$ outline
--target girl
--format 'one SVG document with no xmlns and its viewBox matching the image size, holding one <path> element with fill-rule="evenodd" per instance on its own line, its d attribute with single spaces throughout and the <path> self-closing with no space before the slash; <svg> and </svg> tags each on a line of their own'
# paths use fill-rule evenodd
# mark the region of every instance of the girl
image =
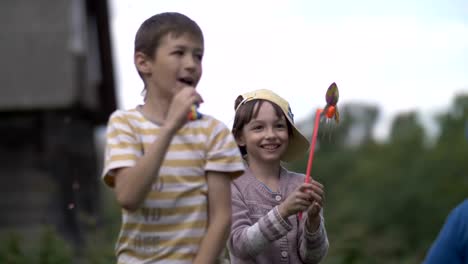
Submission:
<svg viewBox="0 0 468 264">
<path fill-rule="evenodd" d="M 233 215 L 231 233 L 228 244 L 232 264 L 245 263 L 319 263 L 326 254 L 329 246 L 322 213 L 324 191 L 322 185 L 314 180 L 308 184 L 304 183 L 304 175 L 286 170 L 281 165 L 281 161 L 290 161 L 305 154 L 310 144 L 294 125 L 292 112 L 287 101 L 271 91 L 263 89 L 250 92 L 238 97 L 235 103 L 235 117 L 232 131 L 239 147 L 246 160 L 248 167 L 244 175 L 236 179 L 232 184 L 232 209 Z M 304 210 L 303 220 L 299 220 L 297 214 Z"/>
</svg>

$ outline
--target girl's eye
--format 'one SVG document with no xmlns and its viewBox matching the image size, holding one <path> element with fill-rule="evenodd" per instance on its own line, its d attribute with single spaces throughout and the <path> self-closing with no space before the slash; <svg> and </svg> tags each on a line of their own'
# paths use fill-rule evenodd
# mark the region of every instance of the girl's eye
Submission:
<svg viewBox="0 0 468 264">
<path fill-rule="evenodd" d="M 253 126 L 252 129 L 254 130 L 258 130 L 262 129 L 262 126 L 258 125 L 257 126 Z"/>
<path fill-rule="evenodd" d="M 278 128 L 286 128 L 286 124 L 285 124 L 280 123 L 275 126 Z"/>
<path fill-rule="evenodd" d="M 181 50 L 177 50 L 173 52 L 174 54 L 178 55 L 182 55 L 185 53 Z"/>
</svg>

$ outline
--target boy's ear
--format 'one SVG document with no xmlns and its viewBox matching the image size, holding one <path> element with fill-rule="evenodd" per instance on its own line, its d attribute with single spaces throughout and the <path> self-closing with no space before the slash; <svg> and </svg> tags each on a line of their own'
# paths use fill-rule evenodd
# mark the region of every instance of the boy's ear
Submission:
<svg viewBox="0 0 468 264">
<path fill-rule="evenodd" d="M 242 147 L 245 147 L 246 145 L 245 141 L 243 136 L 242 135 L 235 138 L 237 144 Z"/>
<path fill-rule="evenodd" d="M 137 68 L 139 72 L 146 74 L 152 73 L 151 72 L 151 65 L 150 61 L 146 55 L 144 53 L 140 52 L 135 52 L 134 57 L 134 63 Z"/>
</svg>

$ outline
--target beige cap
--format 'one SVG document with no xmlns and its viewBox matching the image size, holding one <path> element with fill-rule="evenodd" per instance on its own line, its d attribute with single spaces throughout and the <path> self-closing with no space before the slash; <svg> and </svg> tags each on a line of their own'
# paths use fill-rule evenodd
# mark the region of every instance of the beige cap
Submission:
<svg viewBox="0 0 468 264">
<path fill-rule="evenodd" d="M 292 137 L 290 137 L 288 148 L 282 157 L 283 161 L 291 162 L 305 154 L 309 148 L 309 142 L 300 132 L 297 128 L 294 123 L 294 116 L 291 110 L 289 103 L 284 99 L 275 93 L 270 90 L 266 89 L 261 89 L 253 91 L 242 94 L 243 101 L 237 106 L 236 111 L 245 103 L 253 100 L 257 100 L 261 99 L 269 101 L 279 106 L 282 110 L 292 128 Z"/>
</svg>

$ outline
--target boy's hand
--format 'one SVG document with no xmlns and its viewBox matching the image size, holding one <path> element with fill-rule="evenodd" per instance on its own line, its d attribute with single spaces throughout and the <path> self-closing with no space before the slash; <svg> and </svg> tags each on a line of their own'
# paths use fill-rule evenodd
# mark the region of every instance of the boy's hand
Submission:
<svg viewBox="0 0 468 264">
<path fill-rule="evenodd" d="M 195 88 L 191 87 L 185 87 L 173 97 L 172 101 L 167 114 L 165 125 L 172 130 L 176 131 L 182 127 L 187 121 L 187 115 L 190 110 L 191 106 L 195 104 L 199 104 L 203 102 L 203 100 L 199 93 L 196 92 Z"/>
</svg>

